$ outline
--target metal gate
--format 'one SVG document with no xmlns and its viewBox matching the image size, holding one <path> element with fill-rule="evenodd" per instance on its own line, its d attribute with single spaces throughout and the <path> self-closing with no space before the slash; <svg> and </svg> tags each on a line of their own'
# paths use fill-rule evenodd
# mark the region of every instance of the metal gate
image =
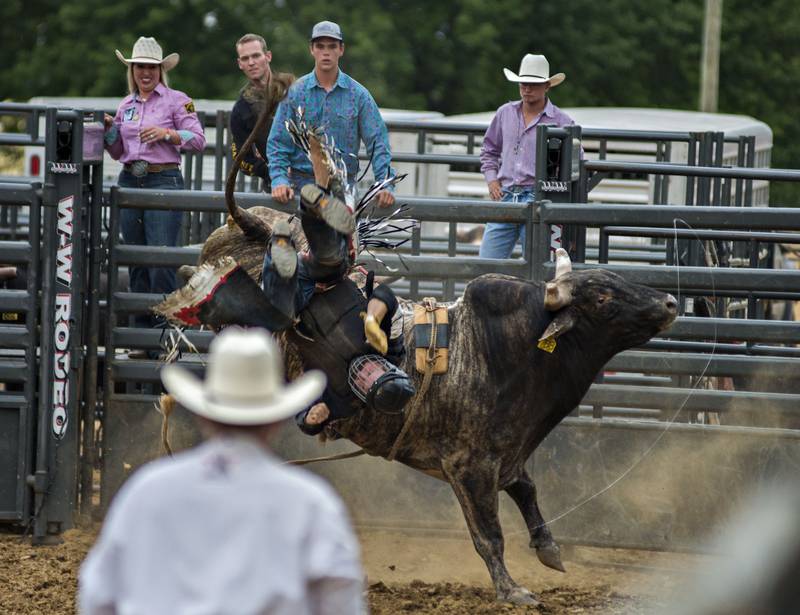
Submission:
<svg viewBox="0 0 800 615">
<path fill-rule="evenodd" d="M 96 295 L 100 250 L 89 259 L 89 236 L 95 246 L 99 242 L 102 189 L 100 174 L 101 157 L 96 150 L 91 160 L 84 155 L 84 113 L 51 109 L 46 110 L 46 164 L 44 185 L 0 184 L 0 199 L 4 205 L 17 207 L 16 223 L 27 218 L 27 233 L 15 231 L 27 239 L 0 242 L 0 261 L 14 264 L 25 281 L 24 289 L 0 290 L 0 308 L 4 316 L 0 331 L 3 351 L 0 361 L 0 377 L 7 387 L 0 397 L 2 434 L 16 434 L 16 438 L 4 437 L 0 450 L 3 472 L 0 481 L 0 504 L 2 519 L 31 525 L 35 542 L 48 542 L 73 525 L 78 502 L 78 476 L 81 429 L 93 430 L 97 345 L 87 333 L 87 324 L 96 321 L 99 308 Z"/>
<path fill-rule="evenodd" d="M 37 334 L 39 319 L 37 293 L 39 286 L 40 230 L 41 201 L 39 184 L 29 185 L 2 183 L 0 187 L 0 202 L 19 209 L 27 208 L 30 230 L 27 240 L 0 241 L 0 262 L 14 267 L 17 273 L 16 280 L 6 280 L 0 295 L 0 381 L 6 383 L 5 390 L 0 391 L 0 433 L 4 436 L 0 446 L 0 520 L 20 523 L 29 520 L 31 508 L 31 491 L 23 478 L 33 473 L 33 454 L 37 421 L 35 416 L 38 367 L 37 362 Z"/>
<path fill-rule="evenodd" d="M 0 511 L 3 520 L 32 524 L 36 541 L 45 541 L 71 526 L 75 510 L 91 510 L 97 471 L 101 470 L 101 504 L 106 504 L 126 475 L 143 461 L 159 454 L 159 416 L 152 408 L 158 392 L 158 362 L 132 358 L 128 350 L 159 348 L 164 332 L 127 328 L 127 315 L 146 310 L 160 298 L 116 290 L 118 268 L 132 264 L 176 266 L 195 262 L 199 250 L 189 247 L 155 249 L 122 245 L 117 239 L 117 212 L 120 207 L 181 209 L 215 216 L 225 208 L 221 192 L 171 191 L 168 203 L 159 191 L 111 189 L 109 227 L 103 228 L 102 187 L 97 178 L 97 163 L 82 158 L 83 113 L 50 110 L 47 119 L 47 173 L 45 186 L 0 185 L 0 200 L 29 208 L 31 232 L 26 240 L 0 242 L 0 261 L 18 264 L 29 272 L 25 290 L 0 291 L 0 311 L 25 319 L 0 324 L 0 378 L 20 389 L 0 393 L 0 427 L 19 436 L 1 441 L 0 460 L 10 471 L 0 477 Z M 726 220 L 731 211 L 701 207 L 671 208 L 575 205 L 587 187 L 587 171 L 607 171 L 618 163 L 599 161 L 581 164 L 576 176 L 571 153 L 563 154 L 539 194 L 564 203 L 500 204 L 477 200 L 408 198 L 409 215 L 420 220 L 484 222 L 488 220 L 528 223 L 530 231 L 522 259 L 496 261 L 474 258 L 459 251 L 452 232 L 447 241 L 447 255 L 426 253 L 418 236 L 404 265 L 394 254 L 372 264 L 379 274 L 406 278 L 395 282 L 401 293 L 429 292 L 431 280 L 438 280 L 438 295 L 447 300 L 465 281 L 483 273 L 498 272 L 539 279 L 550 274 L 549 251 L 552 225 L 601 227 L 606 234 L 623 234 L 627 228 L 647 226 L 656 237 L 675 215 L 731 233 L 750 233 L 749 241 L 770 241 L 752 234 L 752 228 L 800 230 L 797 210 L 750 211 L 735 224 Z M 731 348 L 738 335 L 752 341 L 746 354 L 714 357 L 709 369 L 721 374 L 756 369 L 771 362 L 790 373 L 799 359 L 788 351 L 780 362 L 759 355 L 759 342 L 800 341 L 798 326 L 772 325 L 758 321 L 742 325 L 682 318 L 665 339 L 615 358 L 614 369 L 623 372 L 644 372 L 657 362 L 663 373 L 686 374 L 702 362 L 703 343 L 712 327 Z M 583 404 L 542 451 L 543 456 L 579 455 L 581 437 L 608 442 L 608 454 L 623 452 L 624 430 L 646 433 L 661 429 L 656 422 L 635 427 L 616 423 L 618 416 L 663 420 L 659 408 L 684 392 L 651 386 L 639 389 L 618 379 L 596 384 Z M 726 270 L 717 272 L 717 287 L 738 290 L 743 284 L 754 299 L 766 295 L 800 297 L 797 273 Z M 670 289 L 675 279 L 664 267 L 611 264 L 621 275 Z M 735 392 L 705 392 L 695 399 L 697 407 L 725 409 L 756 398 Z M 641 544 L 655 523 L 633 537 L 612 526 L 600 544 Z M 442 490 L 393 465 L 389 473 L 403 474 L 402 483 L 411 490 L 440 494 Z M 700 292 L 708 288 L 710 274 L 698 266 L 685 271 L 684 287 Z M 748 177 L 744 169 L 709 169 L 698 164 L 695 177 Z M 688 424 L 670 435 L 689 449 L 701 433 Z M 313 440 L 291 436 L 286 439 L 287 453 L 309 447 Z M 791 414 L 798 396 L 770 397 L 777 407 Z M 370 522 L 369 496 L 354 494 L 363 522 Z M 242 206 L 271 204 L 265 195 L 239 195 Z M 197 331 L 187 333 L 202 353 L 211 334 Z M 766 433 L 739 429 L 734 436 L 758 443 Z M 652 171 L 664 175 L 679 172 L 691 177 L 690 171 L 663 164 Z M 573 250 L 581 258 L 588 254 L 579 232 Z M 614 261 L 614 251 L 600 245 L 600 262 Z M 563 476 L 539 474 L 545 488 Z M 779 434 L 792 452 L 798 438 Z M 109 281 L 102 291 L 100 269 L 106 265 Z M 104 335 L 100 330 L 101 311 L 108 322 Z M 570 529 L 580 541 L 592 537 Z M 652 409 L 649 414 L 639 410 L 643 401 Z M 710 183 L 703 194 L 714 200 Z M 782 178 L 781 171 L 761 172 Z M 666 362 L 662 350 L 672 350 Z M 587 424 L 589 416 L 603 420 Z M 201 362 L 190 363 L 199 372 Z"/>
</svg>

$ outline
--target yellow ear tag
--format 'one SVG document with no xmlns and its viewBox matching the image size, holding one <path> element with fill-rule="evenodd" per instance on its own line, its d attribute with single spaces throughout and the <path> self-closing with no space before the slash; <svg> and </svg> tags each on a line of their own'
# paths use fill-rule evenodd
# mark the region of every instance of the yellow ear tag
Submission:
<svg viewBox="0 0 800 615">
<path fill-rule="evenodd" d="M 556 341 L 554 337 L 549 337 L 538 341 L 537 347 L 545 351 L 546 352 L 551 353 L 555 350 L 556 346 Z"/>
</svg>

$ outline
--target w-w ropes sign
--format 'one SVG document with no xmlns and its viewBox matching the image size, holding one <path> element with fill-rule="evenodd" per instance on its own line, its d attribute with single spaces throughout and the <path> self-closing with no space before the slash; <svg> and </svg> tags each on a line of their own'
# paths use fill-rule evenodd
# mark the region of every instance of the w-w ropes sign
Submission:
<svg viewBox="0 0 800 615">
<path fill-rule="evenodd" d="M 73 229 L 73 220 L 74 194 L 59 200 L 57 233 L 58 239 L 56 281 L 58 289 L 55 298 L 54 333 L 54 374 L 52 410 L 52 432 L 58 439 L 63 438 L 68 426 L 68 415 L 66 409 L 69 399 L 70 347 L 72 299 Z"/>
</svg>

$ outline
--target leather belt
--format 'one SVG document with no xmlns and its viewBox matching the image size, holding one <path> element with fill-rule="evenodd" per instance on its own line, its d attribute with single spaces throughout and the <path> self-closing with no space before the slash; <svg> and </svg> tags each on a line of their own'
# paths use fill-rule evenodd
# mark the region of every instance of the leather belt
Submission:
<svg viewBox="0 0 800 615">
<path fill-rule="evenodd" d="M 162 164 L 148 164 L 146 173 L 158 173 L 163 171 L 179 169 L 180 165 L 177 163 L 166 163 Z M 131 172 L 133 171 L 132 167 L 133 163 L 124 164 L 124 170 Z"/>
</svg>

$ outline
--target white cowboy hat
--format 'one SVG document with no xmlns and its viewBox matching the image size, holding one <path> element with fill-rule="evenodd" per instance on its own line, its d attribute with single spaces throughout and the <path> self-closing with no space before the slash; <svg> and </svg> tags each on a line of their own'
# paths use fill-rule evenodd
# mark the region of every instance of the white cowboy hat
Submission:
<svg viewBox="0 0 800 615">
<path fill-rule="evenodd" d="M 310 371 L 287 385 L 283 381 L 283 361 L 277 344 L 265 330 L 228 327 L 211 342 L 206 378 L 202 381 L 189 371 L 177 365 L 166 365 L 161 372 L 161 378 L 167 390 L 181 405 L 198 415 L 217 422 L 232 425 L 261 425 L 281 421 L 306 408 L 319 398 L 325 388 L 326 378 L 321 371 Z"/>
<path fill-rule="evenodd" d="M 549 67 L 549 63 L 544 55 L 526 54 L 523 58 L 520 65 L 519 74 L 516 74 L 507 68 L 503 68 L 505 76 L 509 81 L 521 83 L 544 83 L 549 82 L 551 87 L 555 87 L 564 81 L 565 77 L 565 73 L 560 73 L 550 76 Z"/>
<path fill-rule="evenodd" d="M 140 37 L 136 42 L 133 47 L 131 58 L 126 58 L 119 50 L 115 50 L 116 55 L 120 61 L 127 65 L 135 63 L 144 64 L 154 64 L 161 65 L 165 71 L 169 71 L 178 64 L 180 57 L 178 53 L 172 53 L 163 58 L 163 52 L 161 47 L 153 37 Z"/>
</svg>

